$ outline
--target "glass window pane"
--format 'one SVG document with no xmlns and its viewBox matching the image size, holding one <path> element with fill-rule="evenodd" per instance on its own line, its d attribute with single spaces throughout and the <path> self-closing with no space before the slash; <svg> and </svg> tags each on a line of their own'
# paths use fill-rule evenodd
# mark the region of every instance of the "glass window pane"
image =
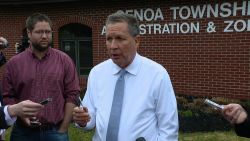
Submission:
<svg viewBox="0 0 250 141">
<path fill-rule="evenodd" d="M 88 75 L 93 65 L 92 48 L 92 42 L 90 41 L 79 41 L 79 61 L 80 75 Z"/>
<path fill-rule="evenodd" d="M 75 48 L 76 50 L 75 45 L 75 41 L 62 41 L 62 48 L 61 46 L 62 51 L 63 51 L 71 57 L 75 64 L 76 64 L 77 59 L 76 61 L 76 59 Z"/>
</svg>

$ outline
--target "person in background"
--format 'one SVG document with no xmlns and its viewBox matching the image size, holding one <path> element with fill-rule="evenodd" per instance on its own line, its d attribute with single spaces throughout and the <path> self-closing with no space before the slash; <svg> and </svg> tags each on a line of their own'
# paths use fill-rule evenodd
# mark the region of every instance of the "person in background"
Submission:
<svg viewBox="0 0 250 141">
<path fill-rule="evenodd" d="M 137 51 L 140 43 L 139 24 L 136 18 L 130 15 L 122 13 L 114 13 L 107 18 L 106 25 L 106 45 L 110 59 L 107 60 L 99 64 L 92 69 L 89 75 L 86 93 L 82 102 L 84 107 L 74 107 L 73 117 L 74 121 L 81 127 L 85 129 L 91 129 L 95 127 L 95 133 L 93 137 L 93 141 L 134 141 L 140 139 L 144 139 L 147 141 L 178 141 L 178 115 L 175 95 L 170 78 L 165 68 L 159 64 L 149 59 L 138 54 Z"/>
<path fill-rule="evenodd" d="M 9 46 L 7 39 L 6 39 L 2 37 L 0 37 L 0 66 L 1 66 L 7 62 L 6 58 L 3 52 L 2 51 Z"/>
<path fill-rule="evenodd" d="M 222 114 L 226 120 L 227 120 L 232 124 L 234 125 L 235 131 L 238 136 L 240 136 L 250 138 L 250 125 L 249 114 L 250 112 L 245 110 L 241 105 L 234 103 L 230 103 L 232 104 L 224 105 L 224 108 L 222 110 Z"/>
<path fill-rule="evenodd" d="M 16 120 L 17 117 L 21 117 L 25 118 L 30 117 L 30 118 L 36 116 L 37 114 L 44 106 L 38 103 L 35 103 L 29 100 L 25 100 L 25 101 L 20 102 L 16 104 L 3 106 L 0 107 L 0 129 L 5 129 L 12 125 L 13 125 Z"/>
<path fill-rule="evenodd" d="M 22 37 L 21 42 L 22 43 L 17 43 L 15 44 L 15 48 L 16 54 L 23 52 L 26 48 L 28 48 L 30 44 L 29 41 L 28 37 L 24 37 L 26 36 Z"/>
<path fill-rule="evenodd" d="M 39 13 L 35 13 L 28 17 L 26 21 L 27 34 L 30 42 L 30 46 L 22 52 L 12 57 L 6 64 L 3 76 L 3 100 L 4 104 L 11 105 L 21 101 L 29 99 L 30 100 L 38 103 L 45 99 L 51 99 L 37 115 L 36 117 L 28 118 L 18 117 L 12 129 L 10 141 L 69 141 L 68 132 L 68 127 L 71 122 L 73 109 L 76 106 L 80 91 L 78 75 L 74 64 L 71 58 L 66 54 L 56 49 L 51 48 L 52 40 L 52 23 L 48 16 Z"/>
<path fill-rule="evenodd" d="M 3 37 L 0 37 L 0 65 L 1 69 L 2 67 L 7 61 L 5 56 L 3 52 L 3 50 L 9 46 L 8 43 L 7 39 Z M 5 137 L 5 131 L 6 130 L 2 129 L 0 131 L 0 136 L 1 136 L 0 140 L 3 141 Z M 0 94 L 0 106 L 2 106 L 2 95 Z M 0 92 L 1 94 L 1 86 L 0 88 Z"/>
<path fill-rule="evenodd" d="M 2 93 L 1 95 L 2 90 L 0 86 L 0 95 L 1 99 L 0 108 L 0 128 L 1 140 L 5 140 L 5 135 L 4 137 L 5 132 L 4 128 L 5 129 L 12 125 L 16 120 L 17 116 L 20 117 L 34 117 L 43 107 L 44 106 L 38 103 L 35 103 L 31 101 L 27 100 L 20 102 L 17 104 L 11 105 L 1 106 L 2 100 Z M 1 49 L 0 58 L 0 67 L 1 67 L 7 62 L 6 57 L 5 57 L 3 52 L 1 51 L 3 50 L 9 46 L 8 43 L 7 39 L 0 37 L 0 51 Z"/>
</svg>

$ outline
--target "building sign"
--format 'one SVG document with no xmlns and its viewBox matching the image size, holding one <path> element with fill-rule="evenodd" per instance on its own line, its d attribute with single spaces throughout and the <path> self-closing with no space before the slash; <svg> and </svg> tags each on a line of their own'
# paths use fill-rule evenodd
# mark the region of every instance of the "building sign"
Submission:
<svg viewBox="0 0 250 141">
<path fill-rule="evenodd" d="M 178 34 L 199 33 L 202 31 L 209 33 L 214 33 L 218 31 L 217 26 L 213 20 L 217 18 L 221 18 L 225 19 L 233 17 L 234 20 L 223 20 L 224 23 L 221 25 L 223 30 L 218 32 L 241 32 L 250 31 L 250 19 L 246 19 L 250 17 L 250 1 L 243 1 L 241 2 L 231 2 L 233 3 L 226 2 L 219 4 L 218 3 L 213 5 L 212 4 L 184 6 L 177 7 L 169 7 L 170 13 L 171 13 L 170 17 L 166 17 L 170 15 L 165 15 L 163 10 L 159 7 L 159 8 L 152 9 L 154 8 L 139 9 L 117 10 L 120 12 L 126 13 L 135 16 L 139 20 L 141 24 L 139 26 L 141 35 L 148 34 Z M 205 27 L 201 25 L 199 19 L 206 19 L 207 22 Z M 106 28 L 107 27 L 103 26 L 101 34 L 103 36 L 106 32 Z M 174 22 L 165 22 L 165 19 L 169 19 Z M 235 18 L 240 17 L 239 20 Z"/>
</svg>

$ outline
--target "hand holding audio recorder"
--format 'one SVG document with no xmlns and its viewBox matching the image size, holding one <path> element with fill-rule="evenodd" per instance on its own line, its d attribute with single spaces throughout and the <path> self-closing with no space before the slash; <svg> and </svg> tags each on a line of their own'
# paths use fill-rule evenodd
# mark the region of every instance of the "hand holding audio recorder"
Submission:
<svg viewBox="0 0 250 141">
<path fill-rule="evenodd" d="M 225 107 L 222 105 L 220 105 L 208 99 L 205 99 L 204 103 L 210 106 L 215 109 L 221 110 Z"/>
</svg>

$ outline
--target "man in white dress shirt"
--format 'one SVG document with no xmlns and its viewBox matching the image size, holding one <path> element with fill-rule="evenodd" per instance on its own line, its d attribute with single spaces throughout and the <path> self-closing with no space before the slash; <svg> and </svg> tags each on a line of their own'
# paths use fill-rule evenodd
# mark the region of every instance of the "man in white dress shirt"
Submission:
<svg viewBox="0 0 250 141">
<path fill-rule="evenodd" d="M 134 141 L 139 138 L 143 138 L 147 141 L 178 141 L 178 116 L 176 100 L 170 78 L 165 68 L 159 64 L 149 59 L 138 54 L 137 51 L 140 42 L 139 25 L 135 17 L 122 13 L 114 13 L 107 18 L 106 25 L 106 42 L 108 53 L 111 58 L 99 64 L 92 69 L 89 76 L 86 94 L 82 102 L 84 108 L 75 107 L 73 114 L 74 120 L 77 124 L 85 129 L 91 129 L 95 127 L 95 133 L 93 137 L 93 141 L 105 141 L 108 127 L 115 87 L 121 69 L 125 69 L 126 73 L 124 77 L 125 81 L 123 101 L 120 119 L 118 138 L 117 141 Z"/>
</svg>

